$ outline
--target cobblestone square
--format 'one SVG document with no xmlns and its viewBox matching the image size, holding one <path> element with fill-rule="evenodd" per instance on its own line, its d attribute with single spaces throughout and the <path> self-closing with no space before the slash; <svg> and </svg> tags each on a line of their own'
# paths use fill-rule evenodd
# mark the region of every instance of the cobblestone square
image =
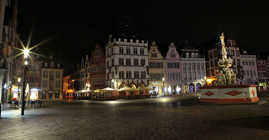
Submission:
<svg viewBox="0 0 269 140">
<path fill-rule="evenodd" d="M 28 140 L 114 140 L 159 140 L 157 139 L 174 140 L 176 139 L 183 140 L 268 140 L 269 136 L 269 106 L 267 103 L 263 104 L 219 105 L 200 104 L 195 100 L 164 101 L 168 98 L 158 99 L 160 102 L 117 103 L 116 101 L 106 101 L 102 103 L 94 103 L 87 101 L 76 102 L 69 104 L 58 104 L 50 106 L 46 108 L 34 109 L 27 109 L 24 117 L 21 117 L 19 110 L 10 110 L 4 111 L 0 120 L 0 140 L 15 140 L 19 139 Z"/>
</svg>

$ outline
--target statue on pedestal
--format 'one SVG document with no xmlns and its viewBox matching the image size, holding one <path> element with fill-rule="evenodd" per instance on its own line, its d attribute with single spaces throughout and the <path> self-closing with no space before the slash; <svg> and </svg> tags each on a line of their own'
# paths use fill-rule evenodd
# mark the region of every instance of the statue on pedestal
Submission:
<svg viewBox="0 0 269 140">
<path fill-rule="evenodd" d="M 218 64 L 219 70 L 219 74 L 217 76 L 216 85 L 219 86 L 224 86 L 236 84 L 236 75 L 231 68 L 233 60 L 232 59 L 227 57 L 227 53 L 225 45 L 224 37 L 224 33 L 222 33 L 222 35 L 220 37 L 222 47 L 221 48 L 221 59 L 219 59 Z"/>
</svg>

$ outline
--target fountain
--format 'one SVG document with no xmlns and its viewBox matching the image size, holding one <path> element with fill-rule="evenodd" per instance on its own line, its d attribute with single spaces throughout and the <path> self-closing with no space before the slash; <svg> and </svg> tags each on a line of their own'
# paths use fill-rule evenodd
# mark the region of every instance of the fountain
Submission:
<svg viewBox="0 0 269 140">
<path fill-rule="evenodd" d="M 257 95 L 256 85 L 238 85 L 236 82 L 236 73 L 233 72 L 232 67 L 231 69 L 233 60 L 232 59 L 227 57 L 227 53 L 225 44 L 224 39 L 224 32 L 220 37 L 222 49 L 221 47 L 221 57 L 218 62 L 218 66 L 219 70 L 216 79 L 215 83 L 213 85 L 209 86 L 202 87 L 200 91 L 200 102 L 205 102 L 222 104 L 229 103 L 255 103 L 259 101 L 259 99 Z"/>
</svg>

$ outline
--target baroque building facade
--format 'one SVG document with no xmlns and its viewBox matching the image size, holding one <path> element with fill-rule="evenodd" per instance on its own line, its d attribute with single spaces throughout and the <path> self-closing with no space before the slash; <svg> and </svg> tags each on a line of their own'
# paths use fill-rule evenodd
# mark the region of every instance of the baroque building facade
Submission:
<svg viewBox="0 0 269 140">
<path fill-rule="evenodd" d="M 166 62 L 165 69 L 165 81 L 166 85 L 165 90 L 165 95 L 179 94 L 181 90 L 181 84 L 182 86 L 181 77 L 181 69 L 180 56 L 173 42 L 169 46 L 169 48 L 165 58 L 165 64 Z"/>
<path fill-rule="evenodd" d="M 166 64 L 163 58 L 163 57 L 158 49 L 158 47 L 155 41 L 153 41 L 150 47 L 149 54 L 149 73 L 150 77 L 149 84 L 151 89 L 152 87 L 152 94 L 160 95 L 162 96 L 164 95 L 165 79 L 165 66 Z"/>
<path fill-rule="evenodd" d="M 137 87 L 141 84 L 148 85 L 149 76 L 148 57 L 148 43 L 143 40 L 139 40 L 116 38 L 112 39 L 111 35 L 108 44 L 107 42 L 106 49 L 106 85 L 113 88 L 119 88 L 125 85 L 134 85 Z"/>
</svg>

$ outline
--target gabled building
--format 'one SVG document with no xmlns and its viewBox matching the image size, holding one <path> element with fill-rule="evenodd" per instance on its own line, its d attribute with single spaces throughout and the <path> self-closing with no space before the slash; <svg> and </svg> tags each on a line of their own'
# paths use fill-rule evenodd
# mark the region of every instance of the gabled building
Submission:
<svg viewBox="0 0 269 140">
<path fill-rule="evenodd" d="M 106 59 L 104 51 L 104 49 L 98 45 L 97 44 L 94 50 L 91 54 L 91 59 L 89 60 L 89 64 L 87 70 L 88 68 L 88 74 L 90 81 L 90 89 L 93 90 L 98 89 L 102 89 L 106 87 L 106 82 L 105 84 L 106 78 L 105 61 Z"/>
<path fill-rule="evenodd" d="M 181 70 L 180 66 L 181 66 L 180 62 L 180 58 L 179 53 L 178 53 L 175 45 L 173 44 L 175 43 L 171 43 L 169 46 L 169 49 L 165 58 L 165 78 L 164 80 L 166 84 L 165 91 L 165 95 L 168 95 L 179 94 L 181 90 L 181 83 L 182 85 L 181 78 Z"/>
<path fill-rule="evenodd" d="M 90 79 L 89 64 L 89 59 L 87 54 L 85 57 L 85 58 L 84 60 L 84 55 L 81 61 L 80 71 L 79 82 L 79 89 L 82 90 L 87 90 L 85 89 L 89 90 L 90 88 Z"/>
<path fill-rule="evenodd" d="M 153 89 L 152 94 L 163 95 L 164 95 L 164 91 L 165 85 L 163 84 L 165 84 L 163 80 L 165 80 L 165 65 L 166 65 L 162 55 L 161 54 L 158 49 L 158 47 L 155 41 L 153 41 L 150 47 L 149 54 L 149 73 L 150 77 L 149 84 L 150 85 L 149 87 Z"/>
</svg>

